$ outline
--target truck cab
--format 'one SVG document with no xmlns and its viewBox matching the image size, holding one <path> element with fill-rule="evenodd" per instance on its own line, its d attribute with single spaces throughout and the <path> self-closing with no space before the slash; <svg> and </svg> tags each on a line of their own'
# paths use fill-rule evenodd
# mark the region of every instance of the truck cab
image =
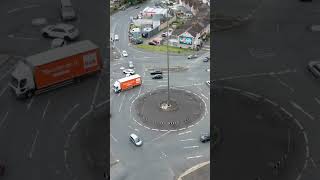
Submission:
<svg viewBox="0 0 320 180">
<path fill-rule="evenodd" d="M 119 81 L 116 81 L 113 86 L 113 89 L 115 93 L 119 93 L 121 90 L 121 85 Z"/>
<path fill-rule="evenodd" d="M 9 84 L 9 85 L 14 92 L 18 97 L 27 96 L 25 97 L 30 97 L 33 95 L 33 91 L 35 88 L 35 84 L 34 84 L 32 71 L 29 66 L 22 61 L 19 61 L 14 70 L 11 74 L 11 80 Z"/>
</svg>

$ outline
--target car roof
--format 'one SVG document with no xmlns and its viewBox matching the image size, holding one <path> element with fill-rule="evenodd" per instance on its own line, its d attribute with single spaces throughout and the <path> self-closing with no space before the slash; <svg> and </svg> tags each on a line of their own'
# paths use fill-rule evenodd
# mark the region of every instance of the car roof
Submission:
<svg viewBox="0 0 320 180">
<path fill-rule="evenodd" d="M 55 27 L 64 29 L 68 30 L 74 28 L 74 26 L 70 24 L 59 23 L 61 24 L 56 24 Z"/>
<path fill-rule="evenodd" d="M 137 139 L 139 137 L 135 134 L 134 133 L 130 134 L 130 137 L 134 138 L 132 139 Z"/>
</svg>

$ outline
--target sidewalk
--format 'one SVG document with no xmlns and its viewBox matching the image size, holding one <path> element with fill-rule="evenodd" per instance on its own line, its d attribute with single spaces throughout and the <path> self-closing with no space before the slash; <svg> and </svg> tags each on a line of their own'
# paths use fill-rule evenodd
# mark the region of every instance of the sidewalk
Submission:
<svg viewBox="0 0 320 180">
<path fill-rule="evenodd" d="M 187 170 L 179 176 L 177 180 L 209 180 L 210 178 L 210 161 L 207 161 L 194 166 Z"/>
</svg>

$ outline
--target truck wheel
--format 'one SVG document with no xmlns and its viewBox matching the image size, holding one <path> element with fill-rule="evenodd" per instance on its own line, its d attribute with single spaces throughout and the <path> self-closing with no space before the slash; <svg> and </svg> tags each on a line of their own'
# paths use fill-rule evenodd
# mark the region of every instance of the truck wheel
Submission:
<svg viewBox="0 0 320 180">
<path fill-rule="evenodd" d="M 26 98 L 30 98 L 34 95 L 33 91 L 29 90 L 26 94 Z"/>
</svg>

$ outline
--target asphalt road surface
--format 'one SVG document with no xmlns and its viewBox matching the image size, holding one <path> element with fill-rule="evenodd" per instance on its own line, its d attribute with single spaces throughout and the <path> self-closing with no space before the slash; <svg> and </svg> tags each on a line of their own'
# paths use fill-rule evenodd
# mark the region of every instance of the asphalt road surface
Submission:
<svg viewBox="0 0 320 180">
<path fill-rule="evenodd" d="M 41 37 L 39 31 L 41 27 L 32 26 L 31 23 L 34 18 L 46 18 L 49 24 L 60 23 L 59 14 L 59 1 L 34 1 L 30 2 L 15 0 L 13 1 L 2 1 L 0 8 L 0 18 L 2 23 L 0 33 L 0 53 L 8 56 L 8 62 L 3 58 L 6 63 L 1 64 L 0 93 L 0 159 L 6 163 L 7 169 L 7 173 L 4 178 L 9 180 L 22 179 L 70 179 L 74 177 L 78 177 L 78 179 L 87 179 L 91 177 L 95 177 L 87 166 L 87 162 L 81 161 L 84 164 L 77 164 L 78 169 L 76 169 L 68 154 L 75 152 L 79 152 L 88 153 L 82 151 L 82 146 L 76 146 L 81 140 L 74 138 L 68 138 L 76 132 L 82 119 L 85 119 L 93 104 L 100 104 L 106 102 L 108 98 L 106 92 L 108 91 L 109 79 L 105 69 L 99 74 L 87 78 L 80 83 L 71 85 L 37 96 L 25 101 L 17 100 L 10 90 L 7 85 L 10 79 L 10 73 L 15 62 L 24 57 L 49 49 L 51 40 Z M 107 14 L 104 1 L 97 0 L 95 1 L 73 1 L 73 4 L 79 16 L 78 20 L 72 23 L 79 29 L 81 34 L 79 40 L 89 39 L 100 46 L 104 60 L 107 62 L 105 51 L 107 26 Z M 66 144 L 72 146 L 72 148 L 67 148 Z M 86 139 L 82 139 L 82 143 L 85 143 Z"/>
<path fill-rule="evenodd" d="M 124 11 L 120 11 L 111 16 L 111 28 L 110 33 L 119 34 L 119 41 L 115 41 L 115 48 L 119 51 L 126 50 L 128 53 L 128 57 L 122 57 L 116 60 L 111 60 L 110 87 L 118 79 L 124 77 L 121 67 L 128 68 L 128 61 L 133 61 L 136 73 L 141 75 L 143 83 L 141 86 L 116 94 L 110 89 L 110 101 L 111 105 L 110 110 L 112 115 L 110 125 L 110 141 L 111 151 L 115 159 L 119 160 L 118 164 L 111 168 L 111 178 L 118 179 L 134 180 L 139 179 L 151 179 L 160 180 L 177 178 L 184 171 L 197 164 L 208 160 L 210 156 L 209 153 L 210 143 L 204 144 L 199 141 L 200 133 L 209 132 L 209 110 L 210 106 L 209 99 L 209 88 L 205 83 L 209 78 L 209 73 L 205 70 L 209 68 L 210 63 L 202 62 L 202 58 L 209 55 L 209 51 L 201 52 L 201 56 L 197 59 L 187 60 L 187 56 L 170 56 L 170 66 L 182 66 L 188 69 L 180 72 L 170 72 L 170 84 L 175 87 L 188 90 L 198 95 L 206 104 L 206 112 L 202 120 L 196 125 L 192 125 L 186 129 L 176 129 L 172 131 L 153 129 L 144 126 L 144 125 L 133 120 L 130 114 L 130 108 L 132 108 L 133 101 L 148 91 L 167 85 L 167 74 L 164 70 L 164 78 L 160 80 L 151 80 L 150 69 L 155 68 L 166 68 L 166 55 L 142 51 L 131 46 L 128 41 L 128 25 L 129 17 L 135 15 L 146 6 L 153 3 L 149 1 L 143 5 L 138 9 L 131 7 Z M 141 147 L 135 147 L 129 140 L 129 133 L 135 133 L 143 139 L 144 143 Z"/>
<path fill-rule="evenodd" d="M 270 179 L 287 179 L 314 180 L 319 179 L 319 160 L 320 156 L 319 151 L 320 145 L 318 140 L 319 134 L 318 128 L 319 126 L 319 83 L 306 69 L 308 62 L 312 59 L 320 56 L 319 46 L 320 38 L 319 34 L 307 31 L 306 27 L 313 23 L 317 23 L 319 16 L 319 2 L 304 3 L 300 1 L 272 1 L 261 1 L 258 8 L 253 17 L 252 22 L 248 25 L 233 29 L 228 31 L 216 33 L 215 40 L 216 45 L 213 50 L 215 53 L 215 68 L 213 74 L 215 80 L 222 80 L 231 87 L 256 94 L 260 95 L 271 100 L 284 109 L 301 125 L 301 131 L 305 136 L 306 141 L 305 145 L 306 147 L 305 161 L 302 168 L 300 164 L 291 164 L 291 166 L 300 166 L 294 171 L 285 172 L 286 176 L 275 177 Z M 222 121 L 229 121 L 228 125 L 221 127 L 221 130 L 230 128 L 239 119 L 213 119 L 213 123 L 218 123 Z M 250 177 L 255 178 L 255 172 L 248 171 L 242 173 L 243 177 Z M 235 6 L 230 6 L 228 12 L 239 12 L 238 15 L 243 16 Z M 251 4 L 247 6 L 249 12 L 252 7 L 257 7 L 258 4 Z M 230 109 L 219 109 L 224 112 L 229 113 Z M 218 172 L 213 171 L 211 176 L 215 177 Z M 245 165 L 245 161 L 241 166 L 236 167 L 238 170 Z M 215 109 L 223 106 L 214 104 Z M 230 169 L 225 169 L 225 171 L 233 171 Z M 239 140 L 233 139 L 234 143 Z M 222 165 L 227 162 L 221 161 Z M 234 153 L 238 153 L 235 149 Z"/>
</svg>

